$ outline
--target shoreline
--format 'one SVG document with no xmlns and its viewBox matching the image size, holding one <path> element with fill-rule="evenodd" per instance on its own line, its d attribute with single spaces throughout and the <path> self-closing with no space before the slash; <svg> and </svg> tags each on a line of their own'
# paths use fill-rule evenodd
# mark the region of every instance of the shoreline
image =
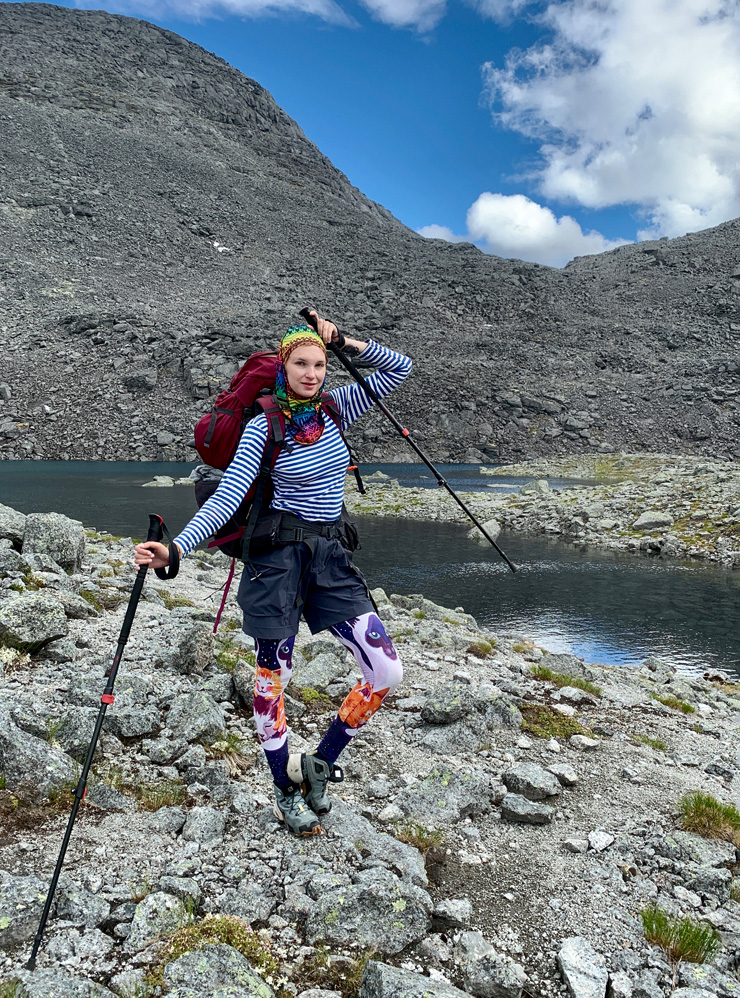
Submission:
<svg viewBox="0 0 740 998">
<path fill-rule="evenodd" d="M 702 678 L 681 676 L 657 657 L 638 668 L 595 666 L 480 627 L 469 614 L 414 597 L 374 592 L 405 669 L 404 683 L 341 757 L 345 775 L 322 836 L 291 840 L 271 815 L 268 775 L 250 718 L 253 659 L 232 588 L 217 638 L 210 633 L 227 564 L 221 556 L 199 552 L 185 561 L 174 583 L 148 577 L 126 651 L 86 801 L 80 815 L 35 974 L 23 970 L 67 817 L 65 787 L 90 736 L 104 669 L 120 628 L 135 573 L 131 540 L 88 531 L 68 519 L 0 512 L 0 629 L 4 633 L 0 675 L 0 809 L 0 949 L 4 954 L 3 979 L 22 981 L 30 998 L 97 980 L 96 998 L 154 996 L 153 975 L 208 998 L 221 972 L 254 974 L 263 998 L 322 997 L 370 998 L 401 993 L 407 996 L 553 998 L 567 985 L 577 998 L 579 965 L 606 993 L 668 995 L 675 985 L 731 995 L 740 929 L 736 845 L 681 830 L 677 804 L 687 794 L 701 790 L 728 805 L 738 797 L 740 685 L 717 671 Z M 340 645 L 301 626 L 296 643 L 295 673 L 286 702 L 293 751 L 309 750 L 356 679 L 356 665 Z M 654 902 L 672 917 L 690 917 L 718 931 L 722 946 L 710 964 L 673 966 L 661 948 L 646 941 L 640 913 Z M 22 638 L 38 642 L 46 620 L 56 636 L 33 655 L 10 647 Z M 218 924 L 236 949 L 209 935 Z M 186 951 L 206 941 L 195 963 Z M 251 964 L 238 947 L 249 937 Z"/>
<path fill-rule="evenodd" d="M 489 495 L 478 492 L 459 492 L 461 498 L 483 524 L 493 520 L 502 528 L 554 537 L 574 543 L 628 552 L 642 552 L 667 558 L 712 561 L 729 568 L 740 568 L 740 468 L 738 464 L 664 455 L 597 455 L 572 459 L 536 460 L 480 470 L 493 478 L 519 476 L 532 478 L 517 495 Z M 453 522 L 470 521 L 444 489 L 407 488 L 368 479 L 368 495 L 359 496 L 349 479 L 344 498 L 350 514 L 393 516 Z M 546 479 L 571 476 L 595 482 L 552 491 Z"/>
</svg>

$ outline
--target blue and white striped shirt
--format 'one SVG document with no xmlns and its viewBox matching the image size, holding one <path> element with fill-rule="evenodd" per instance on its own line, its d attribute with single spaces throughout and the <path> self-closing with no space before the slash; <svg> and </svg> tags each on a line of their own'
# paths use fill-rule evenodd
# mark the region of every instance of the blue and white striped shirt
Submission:
<svg viewBox="0 0 740 998">
<path fill-rule="evenodd" d="M 288 437 L 288 447 L 281 452 L 272 471 L 274 492 L 270 508 L 287 511 L 307 521 L 335 520 L 340 516 L 344 492 L 344 481 L 349 462 L 349 452 L 334 421 L 325 416 L 325 428 L 319 440 L 311 445 L 297 444 Z M 175 539 L 186 556 L 199 542 L 216 533 L 236 511 L 258 473 L 268 434 L 267 418 L 261 413 L 246 425 L 234 458 L 223 476 L 217 489 Z M 410 359 L 370 340 L 361 357 L 377 369 L 366 381 L 380 397 L 385 397 L 406 379 L 412 367 Z M 359 384 L 354 383 L 336 388 L 330 393 L 337 405 L 345 429 L 371 408 L 373 404 Z"/>
</svg>

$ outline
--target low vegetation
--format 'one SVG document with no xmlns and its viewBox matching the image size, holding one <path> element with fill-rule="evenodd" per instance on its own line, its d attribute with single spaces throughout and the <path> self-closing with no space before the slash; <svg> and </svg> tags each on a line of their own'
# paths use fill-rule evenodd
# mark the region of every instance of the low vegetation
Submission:
<svg viewBox="0 0 740 998">
<path fill-rule="evenodd" d="M 23 652 L 9 646 L 0 645 L 0 665 L 7 676 L 17 671 L 29 668 L 31 661 L 30 655 L 26 652 Z"/>
<path fill-rule="evenodd" d="M 5 980 L 7 981 L 0 982 L 0 998 L 20 998 L 21 994 L 21 983 L 18 979 Z"/>
<path fill-rule="evenodd" d="M 305 687 L 303 688 L 297 688 L 294 694 L 301 702 L 315 710 L 317 709 L 321 712 L 333 709 L 334 705 L 330 697 L 325 693 L 319 691 L 311 687 Z"/>
<path fill-rule="evenodd" d="M 494 641 L 478 640 L 472 642 L 467 648 L 465 653 L 474 655 L 479 658 L 486 658 L 492 656 L 495 652 L 495 645 Z"/>
<path fill-rule="evenodd" d="M 122 768 L 118 766 L 111 766 L 103 772 L 95 774 L 98 780 L 123 794 L 132 798 L 145 810 L 156 811 L 165 806 L 179 806 L 186 801 L 188 793 L 187 786 L 179 779 L 162 778 L 154 781 L 137 780 L 125 774 Z"/>
<path fill-rule="evenodd" d="M 197 606 L 195 602 L 185 596 L 172 594 L 169 590 L 157 587 L 156 591 L 163 601 L 167 609 L 170 610 L 180 607 L 192 607 Z"/>
<path fill-rule="evenodd" d="M 215 914 L 207 914 L 202 920 L 186 926 L 174 932 L 160 948 L 157 963 L 147 974 L 147 981 L 153 988 L 164 987 L 164 967 L 186 954 L 209 944 L 225 944 L 231 946 L 244 956 L 275 990 L 278 998 L 288 998 L 279 978 L 279 964 L 266 937 L 252 930 L 247 923 L 235 916 Z"/>
<path fill-rule="evenodd" d="M 666 751 L 667 747 L 667 743 L 661 739 L 642 734 L 634 734 L 629 736 L 636 742 L 647 746 L 658 751 Z"/>
<path fill-rule="evenodd" d="M 327 947 L 319 946 L 313 955 L 308 958 L 301 967 L 296 968 L 296 976 L 300 981 L 301 989 L 319 988 L 340 993 L 345 998 L 358 998 L 363 974 L 367 963 L 374 957 L 374 951 L 366 951 L 358 955 L 344 955 L 330 951 Z"/>
<path fill-rule="evenodd" d="M 533 678 L 552 683 L 558 688 L 571 687 L 577 688 L 585 691 L 595 696 L 600 696 L 602 691 L 600 687 L 589 680 L 567 674 L 555 672 L 547 667 L 539 665 L 534 665 L 531 670 L 531 674 Z"/>
<path fill-rule="evenodd" d="M 740 812 L 735 805 L 722 803 L 710 794 L 698 791 L 683 795 L 678 804 L 681 824 L 684 829 L 710 839 L 720 839 L 729 841 L 740 847 Z"/>
<path fill-rule="evenodd" d="M 438 829 L 430 829 L 417 822 L 407 820 L 396 822 L 393 835 L 400 841 L 412 845 L 424 856 L 430 849 L 440 847 L 444 841 L 444 832 Z"/>
<path fill-rule="evenodd" d="M 236 731 L 223 731 L 214 742 L 203 743 L 208 758 L 225 760 L 229 768 L 229 773 L 232 778 L 236 778 L 253 767 L 254 763 L 254 755 L 244 753 L 248 746 Z"/>
<path fill-rule="evenodd" d="M 686 714 L 690 714 L 695 713 L 695 708 L 689 703 L 671 695 L 662 695 L 655 693 L 650 693 L 651 698 L 674 710 L 680 711 Z"/>
<path fill-rule="evenodd" d="M 575 719 L 562 714 L 549 706 L 529 703 L 520 704 L 520 708 L 523 718 L 522 731 L 536 737 L 545 739 L 556 738 L 568 738 L 575 734 L 590 736 L 592 732 Z"/>
<path fill-rule="evenodd" d="M 707 923 L 698 922 L 688 917 L 677 917 L 669 915 L 665 910 L 656 905 L 651 905 L 641 912 L 644 933 L 647 940 L 663 949 L 671 963 L 675 966 L 681 961 L 696 963 L 703 963 L 709 960 L 716 952 L 720 944 L 720 937 L 714 928 Z"/>
</svg>

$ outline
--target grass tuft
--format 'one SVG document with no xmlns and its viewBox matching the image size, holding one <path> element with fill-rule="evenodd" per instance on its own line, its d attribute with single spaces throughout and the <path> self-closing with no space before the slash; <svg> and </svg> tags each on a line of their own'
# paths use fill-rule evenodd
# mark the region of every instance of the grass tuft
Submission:
<svg viewBox="0 0 740 998">
<path fill-rule="evenodd" d="M 23 992 L 21 982 L 17 979 L 10 979 L 5 981 L 0 982 L 0 998 L 20 998 Z"/>
<path fill-rule="evenodd" d="M 466 653 L 474 655 L 479 658 L 486 658 L 492 656 L 495 651 L 495 642 L 484 640 L 478 640 L 470 643 L 466 650 Z"/>
<path fill-rule="evenodd" d="M 674 710 L 680 711 L 686 714 L 690 714 L 695 713 L 695 709 L 689 702 L 680 700 L 676 697 L 669 695 L 660 695 L 654 692 L 650 694 L 651 698 Z"/>
<path fill-rule="evenodd" d="M 431 848 L 440 847 L 444 841 L 444 832 L 438 829 L 430 829 L 419 823 L 409 820 L 395 822 L 394 828 L 394 837 L 400 841 L 412 845 L 424 856 Z"/>
<path fill-rule="evenodd" d="M 177 607 L 193 607 L 197 604 L 190 599 L 181 595 L 176 595 L 165 589 L 156 587 L 156 591 L 163 601 L 167 609 L 171 610 Z"/>
<path fill-rule="evenodd" d="M 706 923 L 701 923 L 687 917 L 674 917 L 656 905 L 651 905 L 641 912 L 644 934 L 648 941 L 661 947 L 674 965 L 683 960 L 694 963 L 703 963 L 709 960 L 716 952 L 720 944 L 720 937 L 714 928 Z"/>
<path fill-rule="evenodd" d="M 234 915 L 207 914 L 201 921 L 176 930 L 159 951 L 157 965 L 147 973 L 147 981 L 153 987 L 163 987 L 165 967 L 185 954 L 199 949 L 208 944 L 228 944 L 242 954 L 270 984 L 277 983 L 279 974 L 279 962 L 272 952 L 269 940 L 252 930 L 248 924 Z M 284 991 L 280 987 L 278 996 Z"/>
<path fill-rule="evenodd" d="M 547 667 L 539 665 L 534 665 L 531 670 L 531 677 L 552 683 L 558 688 L 569 687 L 574 687 L 585 691 L 595 696 L 600 696 L 602 691 L 600 687 L 588 680 L 567 674 L 558 673 L 553 671 Z"/>
<path fill-rule="evenodd" d="M 682 827 L 687 831 L 694 832 L 706 838 L 727 840 L 740 847 L 740 813 L 735 805 L 723 804 L 711 795 L 699 790 L 685 795 L 681 798 L 678 805 Z"/>
<path fill-rule="evenodd" d="M 202 742 L 209 759 L 224 759 L 228 764 L 230 776 L 236 779 L 254 766 L 254 755 L 246 755 L 244 751 L 247 745 L 239 734 L 234 731 L 224 731 L 211 743 Z"/>
<path fill-rule="evenodd" d="M 29 668 L 31 663 L 31 659 L 29 654 L 9 646 L 0 645 L 0 662 L 6 675 L 10 675 L 16 671 L 24 670 Z"/>
<path fill-rule="evenodd" d="M 632 734 L 630 737 L 637 743 L 645 745 L 658 751 L 667 751 L 667 743 L 661 739 L 642 734 Z"/>
<path fill-rule="evenodd" d="M 559 738 L 568 738 L 573 734 L 592 735 L 591 731 L 574 718 L 564 715 L 548 706 L 528 703 L 522 703 L 519 708 L 523 716 L 522 731 L 542 739 Z"/>
<path fill-rule="evenodd" d="M 185 802 L 188 794 L 187 787 L 182 780 L 163 778 L 151 781 L 137 780 L 125 775 L 121 766 L 109 766 L 103 773 L 97 775 L 100 781 L 123 794 L 132 798 L 140 805 L 143 810 L 156 811 L 163 806 L 179 806 Z"/>
</svg>

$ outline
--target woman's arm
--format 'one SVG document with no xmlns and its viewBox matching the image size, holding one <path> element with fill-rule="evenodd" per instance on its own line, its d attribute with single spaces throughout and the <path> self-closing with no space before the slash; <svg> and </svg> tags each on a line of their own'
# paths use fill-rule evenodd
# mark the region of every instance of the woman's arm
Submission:
<svg viewBox="0 0 740 998">
<path fill-rule="evenodd" d="M 366 379 L 367 383 L 382 398 L 388 395 L 408 377 L 413 364 L 409 358 L 371 340 L 366 343 L 347 338 L 346 343 L 361 350 L 360 358 L 375 367 L 375 372 Z M 347 427 L 373 406 L 373 402 L 357 382 L 334 389 L 330 393 L 336 402 L 341 414 L 344 427 Z"/>
<path fill-rule="evenodd" d="M 266 418 L 262 416 L 252 420 L 245 427 L 234 458 L 221 479 L 216 490 L 174 540 L 183 558 L 189 553 L 204 539 L 216 533 L 236 511 L 259 472 L 268 432 Z M 167 566 L 169 558 L 165 545 L 148 542 L 136 546 L 135 564 L 148 564 L 153 568 Z"/>
</svg>

